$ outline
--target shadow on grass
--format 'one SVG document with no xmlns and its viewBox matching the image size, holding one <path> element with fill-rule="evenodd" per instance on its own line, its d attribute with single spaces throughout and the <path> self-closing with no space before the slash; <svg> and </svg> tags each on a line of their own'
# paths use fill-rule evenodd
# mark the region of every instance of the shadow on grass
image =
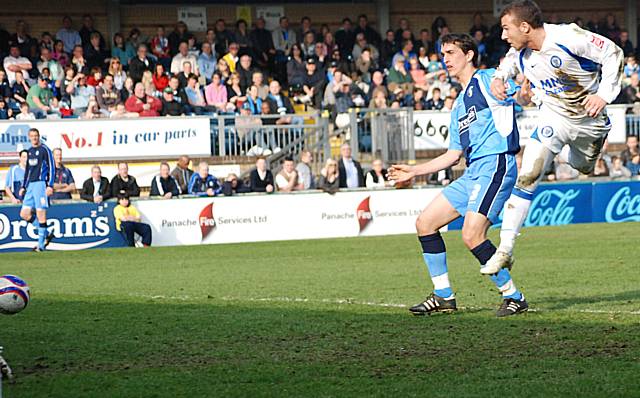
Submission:
<svg viewBox="0 0 640 398">
<path fill-rule="evenodd" d="M 640 355 L 640 337 L 635 326 L 629 322 L 612 323 L 605 318 L 562 313 L 528 314 L 511 319 L 495 319 L 492 311 L 470 312 L 420 318 L 411 317 L 404 309 L 362 308 L 362 312 L 353 312 L 359 307 L 302 304 L 190 303 L 146 302 L 107 303 L 41 300 L 22 314 L 0 319 L 2 343 L 19 381 L 7 389 L 7 397 L 108 396 L 389 396 L 478 396 L 505 393 L 524 395 L 565 394 L 587 396 L 638 391 L 637 360 Z M 511 378 L 519 378 L 517 385 L 504 382 Z"/>
<path fill-rule="evenodd" d="M 554 310 L 565 309 L 577 305 L 612 302 L 636 302 L 638 306 L 637 310 L 640 310 L 640 290 L 635 290 L 606 295 L 588 296 L 578 297 L 574 296 L 568 297 L 553 297 L 539 298 L 535 301 L 549 307 L 549 309 Z"/>
</svg>

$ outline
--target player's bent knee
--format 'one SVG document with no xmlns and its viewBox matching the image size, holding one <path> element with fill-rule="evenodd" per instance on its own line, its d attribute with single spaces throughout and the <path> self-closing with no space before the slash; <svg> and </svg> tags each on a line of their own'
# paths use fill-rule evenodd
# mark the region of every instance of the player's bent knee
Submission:
<svg viewBox="0 0 640 398">
<path fill-rule="evenodd" d="M 416 223 L 416 229 L 418 236 L 422 236 L 432 234 L 438 231 L 439 228 L 434 225 L 430 221 L 428 216 L 424 212 L 417 217 Z"/>
<path fill-rule="evenodd" d="M 486 240 L 486 234 L 482 228 L 469 227 L 463 228 L 462 233 L 462 238 L 463 242 L 468 249 L 472 249 L 476 247 L 481 243 Z"/>
</svg>

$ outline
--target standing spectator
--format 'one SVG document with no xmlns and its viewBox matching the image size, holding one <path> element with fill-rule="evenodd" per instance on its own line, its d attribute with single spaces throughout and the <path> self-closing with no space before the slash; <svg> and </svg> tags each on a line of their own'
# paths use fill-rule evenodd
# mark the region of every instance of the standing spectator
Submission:
<svg viewBox="0 0 640 398">
<path fill-rule="evenodd" d="M 265 27 L 265 19 L 261 17 L 255 21 L 255 29 L 250 34 L 251 46 L 252 46 L 256 61 L 259 66 L 264 69 L 269 69 L 276 52 L 275 49 L 272 34 Z"/>
<path fill-rule="evenodd" d="M 616 44 L 623 49 L 624 56 L 626 57 L 631 55 L 634 54 L 634 48 L 633 44 L 629 39 L 629 32 L 625 29 L 624 29 L 620 31 L 620 35 L 618 40 Z"/>
<path fill-rule="evenodd" d="M 392 185 L 388 180 L 387 174 L 387 170 L 383 168 L 383 162 L 379 159 L 375 159 L 372 163 L 372 169 L 366 175 L 366 179 L 365 184 L 367 188 L 382 188 L 387 187 Z"/>
<path fill-rule="evenodd" d="M 338 167 L 338 163 L 334 159 L 328 158 L 325 163 L 325 167 L 320 171 L 320 177 L 318 185 L 318 189 L 331 194 L 335 194 L 339 189 L 340 176 Z"/>
<path fill-rule="evenodd" d="M 129 71 L 129 75 L 135 83 L 140 82 L 142 78 L 145 71 L 152 71 L 152 63 L 150 59 L 147 54 L 147 49 L 146 45 L 142 44 L 137 47 L 136 57 L 135 57 L 130 60 Z"/>
<path fill-rule="evenodd" d="M 65 15 L 62 20 L 63 26 L 56 34 L 56 38 L 64 43 L 64 51 L 70 53 L 72 52 L 75 46 L 82 45 L 82 41 L 80 36 L 78 32 L 72 28 L 72 22 L 71 18 L 67 15 Z"/>
<path fill-rule="evenodd" d="M 267 164 L 265 158 L 259 157 L 256 162 L 256 168 L 250 172 L 250 187 L 252 192 L 263 192 L 270 193 L 274 192 L 274 180 L 273 175 L 270 170 L 267 169 Z"/>
<path fill-rule="evenodd" d="M 626 148 L 621 152 L 620 157 L 623 164 L 628 168 L 627 164 L 630 163 L 633 157 L 640 153 L 639 141 L 637 136 L 633 135 L 626 136 Z"/>
<path fill-rule="evenodd" d="M 72 199 L 72 194 L 76 189 L 75 182 L 71 170 L 66 167 L 62 162 L 62 152 L 61 148 L 54 148 L 53 153 L 55 168 L 55 179 L 53 187 L 54 192 L 50 199 L 59 200 L 68 200 Z"/>
<path fill-rule="evenodd" d="M 339 180 L 340 178 L 339 187 L 342 188 L 353 188 L 364 187 L 364 178 L 362 168 L 359 162 L 352 158 L 352 151 L 350 145 L 347 143 L 343 143 L 340 149 L 341 153 L 341 158 L 338 163 L 339 167 Z"/>
<path fill-rule="evenodd" d="M 216 42 L 216 49 L 222 54 L 226 53 L 228 48 L 234 40 L 234 34 L 228 30 L 227 31 L 225 20 L 221 18 L 216 21 L 214 26 L 215 30 Z"/>
<path fill-rule="evenodd" d="M 72 55 L 71 63 L 70 65 L 74 68 L 77 73 L 81 73 L 85 75 L 88 75 L 90 71 L 86 58 L 84 56 L 84 52 L 83 47 L 79 45 L 74 47 Z"/>
<path fill-rule="evenodd" d="M 28 156 L 28 150 L 21 150 L 19 153 L 19 160 L 18 164 L 11 166 L 7 173 L 5 183 L 5 192 L 7 196 L 13 204 L 20 204 L 24 196 L 19 194 L 23 186 L 26 167 Z"/>
<path fill-rule="evenodd" d="M 11 44 L 9 51 L 10 51 L 8 56 L 4 58 L 3 65 L 8 78 L 9 84 L 13 85 L 16 80 L 16 74 L 19 73 L 26 79 L 29 77 L 29 72 L 32 68 L 31 62 L 26 58 L 21 56 L 19 47 L 15 44 Z"/>
<path fill-rule="evenodd" d="M 398 28 L 395 32 L 395 37 L 398 47 L 402 48 L 402 41 L 407 38 L 403 37 L 405 33 L 403 33 L 407 31 L 411 34 L 409 38 L 413 43 L 414 39 L 413 35 L 408 19 L 406 18 L 401 18 L 398 22 Z M 432 31 L 435 35 L 435 32 L 432 28 Z"/>
<path fill-rule="evenodd" d="M 295 168 L 293 158 L 286 156 L 283 162 L 282 169 L 278 174 L 275 181 L 279 192 L 290 192 L 303 189 L 303 185 L 298 181 L 298 174 Z"/>
<path fill-rule="evenodd" d="M 122 103 L 121 93 L 114 85 L 114 79 L 112 75 L 108 74 L 104 77 L 102 85 L 96 89 L 96 98 L 98 107 L 102 113 L 108 116 L 116 109 L 116 106 Z"/>
<path fill-rule="evenodd" d="M 189 181 L 194 173 L 194 171 L 189 168 L 191 161 L 189 156 L 184 155 L 179 158 L 176 166 L 171 174 L 176 180 L 180 189 L 181 193 L 188 192 Z"/>
<path fill-rule="evenodd" d="M 213 52 L 210 43 L 204 42 L 201 46 L 201 53 L 197 60 L 197 64 L 200 75 L 204 77 L 207 84 L 211 82 L 212 76 L 215 71 L 217 62 L 216 56 Z"/>
<path fill-rule="evenodd" d="M 113 43 L 111 52 L 112 60 L 115 58 L 119 59 L 120 63 L 126 68 L 128 68 L 130 62 L 136 55 L 136 50 L 130 42 L 126 42 L 122 34 L 118 32 L 114 35 L 113 39 Z"/>
<path fill-rule="evenodd" d="M 160 174 L 154 177 L 151 183 L 150 196 L 158 196 L 165 199 L 177 198 L 181 192 L 177 182 L 170 174 L 170 168 L 167 162 L 162 162 L 160 165 Z"/>
<path fill-rule="evenodd" d="M 342 24 L 341 28 L 336 31 L 335 36 L 335 40 L 340 50 L 341 55 L 343 58 L 347 58 L 351 55 L 353 47 L 355 43 L 355 33 L 352 28 L 352 22 L 349 18 L 345 18 L 342 20 Z"/>
<path fill-rule="evenodd" d="M 140 189 L 135 178 L 128 173 L 128 164 L 124 162 L 118 164 L 118 174 L 114 176 L 110 183 L 111 189 L 112 197 L 116 197 L 120 194 L 124 193 L 131 197 L 138 197 L 140 194 Z"/>
<path fill-rule="evenodd" d="M 489 29 L 488 28 L 484 23 L 483 17 L 481 13 L 480 12 L 476 12 L 473 16 L 473 23 L 469 30 L 469 35 L 473 37 L 475 32 L 477 31 L 481 31 L 482 32 L 483 36 L 485 36 L 489 33 Z"/>
<path fill-rule="evenodd" d="M 234 34 L 234 41 L 238 42 L 240 54 L 252 54 L 251 44 L 251 40 L 249 36 L 248 28 L 247 23 L 244 19 L 239 19 L 236 23 L 236 28 Z"/>
<path fill-rule="evenodd" d="M 17 45 L 21 54 L 29 54 L 29 48 L 33 45 L 35 41 L 28 33 L 28 26 L 24 20 L 18 20 L 16 23 L 16 33 L 10 36 L 9 43 L 12 45 Z"/>
<path fill-rule="evenodd" d="M 368 17 L 364 14 L 358 15 L 358 25 L 353 32 L 357 35 L 361 33 L 365 36 L 367 42 L 374 46 L 379 47 L 381 42 L 381 38 L 379 33 L 369 25 Z"/>
<path fill-rule="evenodd" d="M 272 41 L 274 45 L 276 52 L 276 56 L 279 56 L 281 61 L 284 61 L 290 54 L 291 49 L 293 45 L 297 42 L 296 34 L 293 30 L 289 28 L 289 21 L 286 16 L 282 16 L 279 21 L 279 27 L 273 31 L 272 36 Z"/>
<path fill-rule="evenodd" d="M 291 51 L 291 55 L 288 61 L 286 66 L 287 72 L 287 79 L 289 87 L 297 87 L 300 92 L 304 81 L 304 77 L 306 72 L 305 64 L 302 55 L 302 51 L 299 45 L 297 43 L 292 45 Z"/>
<path fill-rule="evenodd" d="M 159 116 L 159 112 L 161 111 L 162 107 L 161 101 L 152 96 L 145 94 L 145 87 L 141 82 L 135 84 L 134 91 L 134 95 L 128 98 L 125 103 L 125 109 L 129 112 L 134 112 L 143 117 L 148 117 Z"/>
<path fill-rule="evenodd" d="M 206 103 L 210 106 L 215 107 L 218 111 L 223 112 L 227 112 L 228 100 L 228 95 L 227 88 L 222 82 L 222 77 L 220 73 L 214 72 L 212 76 L 212 80 L 210 84 L 206 86 L 205 91 Z"/>
<path fill-rule="evenodd" d="M 80 195 L 81 199 L 98 204 L 109 199 L 111 196 L 111 191 L 108 179 L 102 176 L 100 167 L 98 165 L 94 165 L 91 170 L 91 177 L 84 182 Z"/>
<path fill-rule="evenodd" d="M 48 86 L 48 81 L 45 76 L 41 75 L 38 78 L 38 83 L 32 86 L 27 93 L 27 102 L 29 105 L 31 111 L 39 118 L 45 118 L 47 114 L 51 112 L 51 107 L 53 98 L 53 93 Z"/>
<path fill-rule="evenodd" d="M 175 56 L 178 52 L 179 45 L 183 42 L 188 42 L 189 38 L 193 37 L 193 34 L 187 30 L 187 25 L 182 21 L 178 21 L 175 26 L 174 31 L 168 36 L 169 54 L 171 56 Z"/>
<path fill-rule="evenodd" d="M 163 65 L 165 69 L 170 68 L 171 58 L 169 44 L 167 37 L 165 37 L 165 31 L 164 26 L 158 26 L 156 29 L 156 34 L 151 40 L 150 46 L 152 54 L 157 58 L 158 62 Z"/>
<path fill-rule="evenodd" d="M 152 231 L 149 225 L 141 222 L 141 217 L 139 212 L 134 206 L 130 204 L 130 200 L 128 194 L 120 194 L 117 196 L 118 204 L 114 209 L 114 217 L 117 231 L 121 232 L 126 242 L 129 247 L 135 247 L 135 234 L 141 235 L 141 240 L 144 247 L 150 247 L 152 240 Z"/>
<path fill-rule="evenodd" d="M 311 19 L 307 16 L 303 16 L 301 19 L 299 29 L 294 33 L 296 33 L 296 37 L 299 42 L 303 42 L 305 37 L 307 33 L 311 32 L 314 36 L 314 41 L 315 39 L 316 32 L 312 29 L 311 25 Z"/>
<path fill-rule="evenodd" d="M 298 174 L 298 178 L 299 182 L 304 190 L 315 189 L 315 181 L 313 173 L 310 164 L 313 160 L 313 154 L 308 150 L 303 150 L 300 154 L 300 162 L 296 166 L 296 170 Z"/>
<path fill-rule="evenodd" d="M 392 65 L 392 60 L 394 56 L 399 50 L 399 48 L 395 39 L 395 34 L 393 30 L 389 29 L 386 33 L 384 41 L 382 43 L 380 51 L 380 63 L 381 67 L 386 68 L 390 68 Z"/>
<path fill-rule="evenodd" d="M 92 68 L 97 67 L 101 69 L 104 69 L 109 58 L 108 54 L 104 48 L 100 44 L 101 36 L 99 32 L 93 32 L 89 38 L 89 43 L 85 47 L 84 51 L 86 55 L 87 63 L 87 67 L 91 69 Z"/>
<path fill-rule="evenodd" d="M 232 41 L 228 47 L 229 52 L 224 55 L 222 59 L 226 62 L 229 67 L 229 72 L 234 73 L 236 69 L 236 65 L 239 60 L 238 54 L 239 52 L 239 48 L 238 43 Z"/>
<path fill-rule="evenodd" d="M 191 67 L 191 71 L 197 75 L 198 73 L 198 62 L 196 57 L 189 54 L 188 42 L 181 42 L 179 45 L 179 53 L 174 56 L 171 62 L 171 68 L 170 70 L 172 74 L 176 74 L 180 73 L 183 69 L 184 63 L 189 63 Z"/>
<path fill-rule="evenodd" d="M 198 173 L 194 173 L 191 177 L 188 188 L 188 193 L 197 196 L 207 196 L 212 197 L 222 193 L 222 188 L 216 177 L 210 174 L 209 173 L 209 166 L 207 162 L 203 161 L 198 164 Z"/>
<path fill-rule="evenodd" d="M 175 100 L 173 91 L 170 87 L 166 87 L 163 91 L 162 106 L 161 116 L 178 116 L 183 115 L 185 111 L 183 105 L 179 102 Z"/>
<path fill-rule="evenodd" d="M 99 31 L 95 29 L 94 25 L 94 21 L 91 15 L 85 14 L 83 17 L 82 28 L 78 31 L 81 38 L 82 44 L 86 46 L 90 42 L 90 38 L 92 34 L 96 33 L 99 38 L 99 48 L 103 50 L 106 48 L 106 44 L 105 40 L 103 36 Z"/>
</svg>

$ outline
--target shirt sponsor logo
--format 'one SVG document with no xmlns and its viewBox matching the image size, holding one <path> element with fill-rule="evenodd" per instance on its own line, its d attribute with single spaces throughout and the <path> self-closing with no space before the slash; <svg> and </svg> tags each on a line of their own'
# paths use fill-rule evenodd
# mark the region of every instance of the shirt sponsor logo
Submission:
<svg viewBox="0 0 640 398">
<path fill-rule="evenodd" d="M 471 124 L 477 120 L 477 114 L 475 106 L 471 106 L 465 115 L 458 119 L 458 125 L 459 133 L 462 134 L 468 130 Z"/>
<path fill-rule="evenodd" d="M 598 36 L 592 35 L 590 39 L 590 43 L 601 49 L 603 49 L 605 43 L 603 39 L 596 37 Z"/>
</svg>

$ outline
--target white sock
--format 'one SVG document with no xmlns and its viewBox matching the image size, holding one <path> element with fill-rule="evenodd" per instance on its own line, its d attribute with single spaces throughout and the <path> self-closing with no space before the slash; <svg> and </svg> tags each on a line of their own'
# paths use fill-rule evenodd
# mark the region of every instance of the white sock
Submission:
<svg viewBox="0 0 640 398">
<path fill-rule="evenodd" d="M 516 238 L 518 235 L 520 230 L 526 219 L 531 202 L 532 201 L 512 194 L 506 203 L 505 207 L 500 235 L 501 240 L 498 250 L 505 252 L 512 256 L 512 254 Z"/>
</svg>

